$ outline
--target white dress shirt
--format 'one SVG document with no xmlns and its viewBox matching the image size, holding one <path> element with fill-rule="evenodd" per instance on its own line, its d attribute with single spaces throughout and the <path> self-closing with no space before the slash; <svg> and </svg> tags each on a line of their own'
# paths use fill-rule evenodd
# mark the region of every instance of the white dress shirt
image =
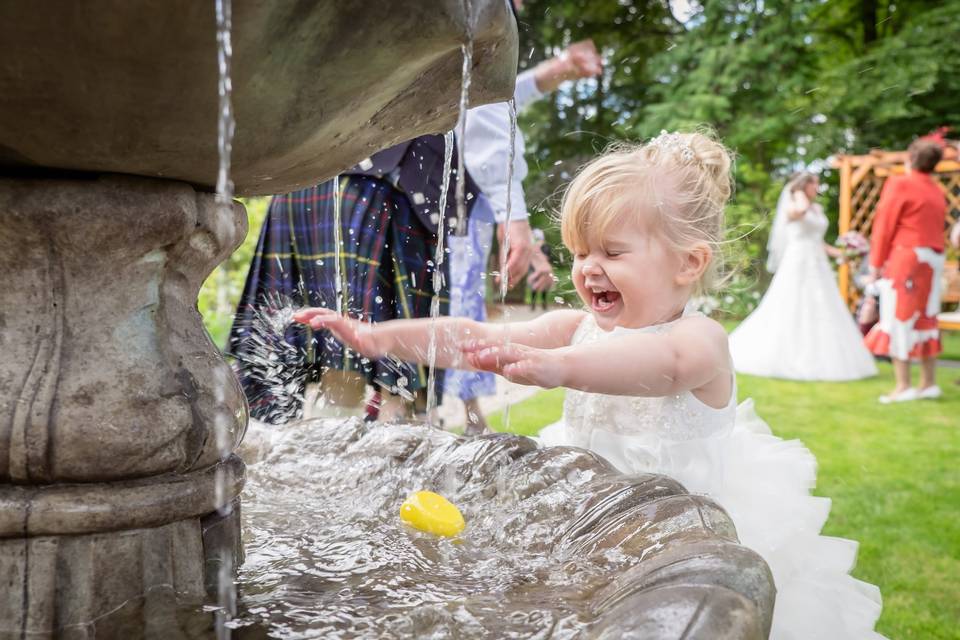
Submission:
<svg viewBox="0 0 960 640">
<path fill-rule="evenodd" d="M 509 103 L 504 102 L 477 106 L 467 111 L 464 139 L 464 161 L 467 169 L 489 202 L 495 221 L 501 223 L 507 220 L 525 220 L 528 216 L 522 185 L 528 169 L 524 156 L 524 141 L 521 131 L 517 128 L 514 141 L 513 174 L 509 177 L 510 145 L 510 124 Z M 533 69 L 517 75 L 514 99 L 517 112 L 543 95 L 536 86 Z M 510 196 L 510 211 L 508 216 L 507 206 L 508 192 Z"/>
</svg>

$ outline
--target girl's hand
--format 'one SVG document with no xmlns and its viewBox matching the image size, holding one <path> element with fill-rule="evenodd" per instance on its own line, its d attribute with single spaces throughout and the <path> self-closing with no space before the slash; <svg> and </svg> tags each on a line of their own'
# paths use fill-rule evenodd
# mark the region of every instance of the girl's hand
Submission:
<svg viewBox="0 0 960 640">
<path fill-rule="evenodd" d="M 293 321 L 308 325 L 314 329 L 328 329 L 338 340 L 366 357 L 373 359 L 381 358 L 388 351 L 379 344 L 372 324 L 361 321 L 337 314 L 334 310 L 322 308 L 306 308 L 294 313 Z"/>
<path fill-rule="evenodd" d="M 563 359 L 559 349 L 539 349 L 518 344 L 498 345 L 481 341 L 472 341 L 462 346 L 462 351 L 468 363 L 477 370 L 494 372 L 513 382 L 547 388 L 562 386 L 565 374 Z"/>
</svg>

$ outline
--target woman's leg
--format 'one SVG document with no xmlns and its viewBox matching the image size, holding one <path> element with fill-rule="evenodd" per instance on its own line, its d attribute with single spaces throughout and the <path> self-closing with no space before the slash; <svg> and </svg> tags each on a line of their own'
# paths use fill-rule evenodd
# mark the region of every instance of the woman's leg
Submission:
<svg viewBox="0 0 960 640">
<path fill-rule="evenodd" d="M 911 365 L 909 360 L 892 359 L 896 384 L 893 394 L 897 394 L 906 390 L 912 386 L 911 382 Z"/>
<path fill-rule="evenodd" d="M 926 358 L 921 360 L 921 381 L 919 387 L 921 391 L 932 387 L 936 386 L 935 374 L 936 364 L 936 357 Z"/>
</svg>

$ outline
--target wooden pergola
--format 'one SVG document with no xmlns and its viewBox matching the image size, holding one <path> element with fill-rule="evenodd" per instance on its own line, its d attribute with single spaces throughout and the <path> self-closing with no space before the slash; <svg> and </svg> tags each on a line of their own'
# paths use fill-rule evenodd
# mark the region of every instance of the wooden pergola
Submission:
<svg viewBox="0 0 960 640">
<path fill-rule="evenodd" d="M 904 173 L 908 155 L 906 151 L 874 150 L 864 155 L 838 155 L 831 164 L 840 171 L 839 232 L 857 231 L 869 238 L 881 190 L 888 177 Z M 943 158 L 933 173 L 948 199 L 948 223 L 943 233 L 948 234 L 951 226 L 960 218 L 960 161 L 957 141 L 949 141 Z M 849 265 L 841 265 L 839 272 L 839 287 L 844 300 L 850 305 L 855 304 L 860 294 L 853 285 Z M 948 278 L 948 286 L 944 293 L 944 302 L 960 302 L 960 279 L 956 278 L 957 263 L 948 262 L 945 272 Z M 943 329 L 960 330 L 960 313 L 948 313 L 941 316 L 940 324 Z"/>
</svg>

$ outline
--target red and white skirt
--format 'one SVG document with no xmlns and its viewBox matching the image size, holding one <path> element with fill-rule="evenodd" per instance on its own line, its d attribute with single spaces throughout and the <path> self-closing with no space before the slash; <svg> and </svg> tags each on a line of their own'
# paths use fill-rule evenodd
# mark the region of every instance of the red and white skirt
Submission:
<svg viewBox="0 0 960 640">
<path fill-rule="evenodd" d="M 883 269 L 883 277 L 877 281 L 876 285 L 880 295 L 879 321 L 865 337 L 865 344 L 874 354 L 887 356 L 900 360 L 920 359 L 935 357 L 942 351 L 939 335 L 937 316 L 941 308 L 942 278 L 945 258 L 944 254 L 929 248 L 919 248 L 895 246 Z"/>
</svg>

